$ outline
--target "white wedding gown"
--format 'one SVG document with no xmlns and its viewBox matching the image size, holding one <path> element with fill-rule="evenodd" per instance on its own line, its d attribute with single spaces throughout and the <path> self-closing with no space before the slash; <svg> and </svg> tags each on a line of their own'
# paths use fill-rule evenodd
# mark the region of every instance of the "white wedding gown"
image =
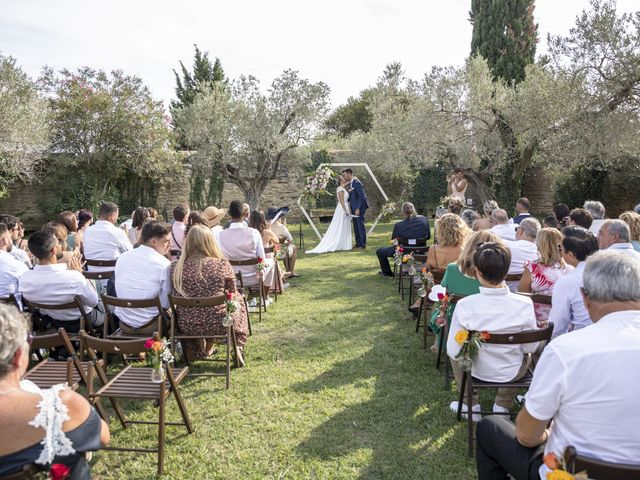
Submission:
<svg viewBox="0 0 640 480">
<path fill-rule="evenodd" d="M 327 231 L 317 246 L 306 253 L 324 253 L 342 250 L 352 250 L 352 224 L 351 217 L 346 215 L 347 211 L 350 215 L 349 198 L 349 193 L 342 187 L 338 187 L 336 194 L 338 201 L 332 220 Z M 346 212 L 341 205 L 338 197 L 340 191 L 344 192 L 344 200 Z"/>
</svg>

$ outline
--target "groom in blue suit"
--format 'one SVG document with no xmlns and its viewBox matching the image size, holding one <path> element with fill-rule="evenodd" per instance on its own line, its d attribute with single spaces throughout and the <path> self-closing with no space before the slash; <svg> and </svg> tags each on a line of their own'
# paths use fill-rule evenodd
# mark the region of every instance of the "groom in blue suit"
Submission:
<svg viewBox="0 0 640 480">
<path fill-rule="evenodd" d="M 356 248 L 366 249 L 366 231 L 364 223 L 364 219 L 365 213 L 369 206 L 367 200 L 365 192 L 362 184 L 358 178 L 353 176 L 353 173 L 351 169 L 344 169 L 341 173 L 349 183 L 350 187 L 350 192 L 349 201 L 352 214 L 356 216 L 353 220 Z"/>
</svg>

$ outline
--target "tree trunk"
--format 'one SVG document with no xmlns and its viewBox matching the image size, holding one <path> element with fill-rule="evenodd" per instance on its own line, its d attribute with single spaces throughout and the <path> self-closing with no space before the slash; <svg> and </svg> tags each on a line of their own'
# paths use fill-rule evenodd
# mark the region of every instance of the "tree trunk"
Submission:
<svg viewBox="0 0 640 480">
<path fill-rule="evenodd" d="M 494 199 L 491 193 L 488 185 L 482 175 L 475 172 L 469 168 L 465 168 L 464 173 L 465 177 L 475 185 L 478 195 L 480 202 L 479 208 L 488 200 Z"/>
</svg>

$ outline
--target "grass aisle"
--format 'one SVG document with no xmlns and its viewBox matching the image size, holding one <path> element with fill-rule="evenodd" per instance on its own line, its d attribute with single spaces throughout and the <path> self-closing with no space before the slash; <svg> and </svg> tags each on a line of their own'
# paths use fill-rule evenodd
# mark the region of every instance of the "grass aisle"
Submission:
<svg viewBox="0 0 640 480">
<path fill-rule="evenodd" d="M 253 334 L 247 345 L 247 368 L 233 370 L 230 391 L 223 390 L 223 378 L 189 378 L 183 384 L 183 394 L 196 431 L 188 436 L 178 427 L 169 427 L 164 478 L 204 479 L 241 478 L 380 478 L 475 479 L 475 462 L 467 458 L 464 424 L 458 424 L 448 407 L 455 394 L 443 390 L 443 376 L 435 371 L 434 355 L 421 349 L 421 340 L 390 279 L 378 278 L 375 247 L 387 243 L 391 226 L 383 224 L 369 242 L 369 250 L 301 257 L 298 271 L 304 276 L 270 308 L 261 325 L 254 319 Z M 101 452 L 94 463 L 94 473 L 103 478 L 155 478 L 155 455 Z M 148 445 L 155 440 L 156 430 L 137 426 L 124 431 L 112 420 L 113 444 Z M 152 418 L 157 411 L 147 405 L 137 407 L 136 415 Z M 169 418 L 178 418 L 175 402 L 170 401 Z M 313 233 L 306 231 L 307 249 L 315 244 Z"/>
</svg>

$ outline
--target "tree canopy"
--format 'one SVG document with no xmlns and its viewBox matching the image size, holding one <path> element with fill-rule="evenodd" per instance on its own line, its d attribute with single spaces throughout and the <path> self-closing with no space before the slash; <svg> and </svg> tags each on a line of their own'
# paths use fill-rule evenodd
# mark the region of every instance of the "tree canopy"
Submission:
<svg viewBox="0 0 640 480">
<path fill-rule="evenodd" d="M 0 55 L 0 197 L 6 194 L 8 187 L 18 179 L 29 181 L 35 179 L 38 164 L 49 147 L 49 114 L 46 101 L 40 96 L 36 84 L 16 65 L 16 61 L 13 57 Z"/>
</svg>

